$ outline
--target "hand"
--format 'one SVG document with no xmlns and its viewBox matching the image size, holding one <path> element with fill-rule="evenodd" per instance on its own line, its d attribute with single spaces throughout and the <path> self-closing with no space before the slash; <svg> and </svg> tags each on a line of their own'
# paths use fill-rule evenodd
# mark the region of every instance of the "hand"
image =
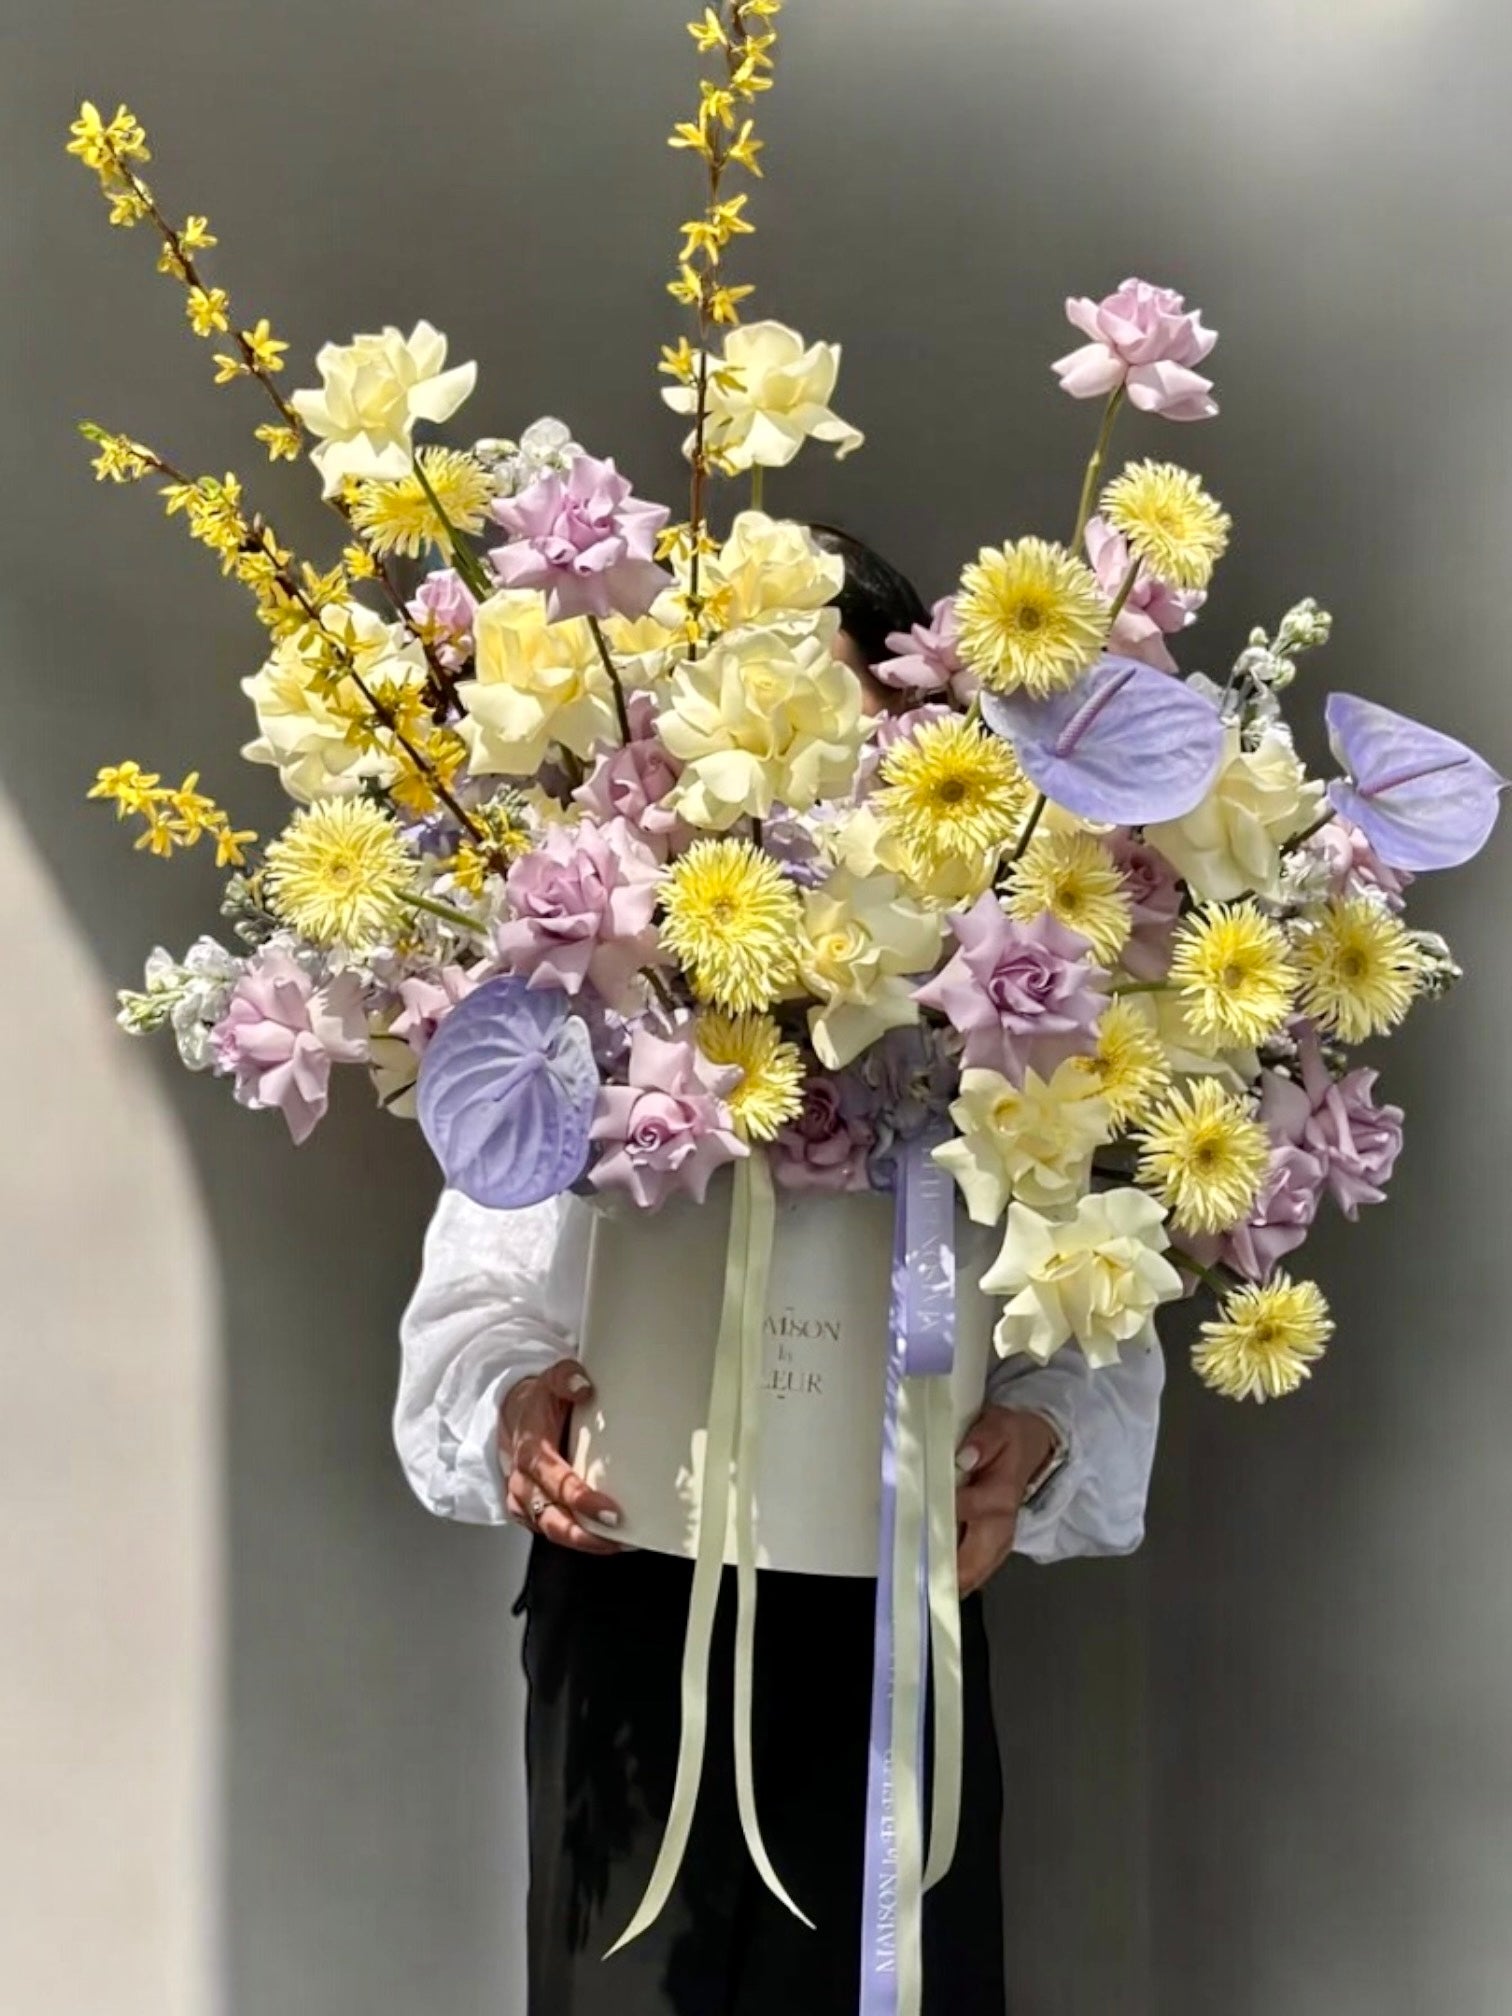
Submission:
<svg viewBox="0 0 1512 2016">
<path fill-rule="evenodd" d="M 963 1597 L 981 1587 L 1002 1564 L 1012 1549 L 1017 1520 L 1028 1485 L 1056 1447 L 1057 1435 L 1050 1423 L 1038 1414 L 989 1405 L 979 1414 L 958 1450 L 957 1463 L 962 1480 L 957 1493 L 957 1517 L 960 1530 L 957 1576 Z"/>
<path fill-rule="evenodd" d="M 610 1497 L 589 1487 L 567 1464 L 560 1450 L 573 1406 L 592 1397 L 593 1385 L 581 1365 L 567 1358 L 543 1373 L 519 1381 L 507 1395 L 500 1410 L 498 1436 L 501 1468 L 506 1480 L 506 1504 L 510 1517 L 552 1542 L 596 1555 L 621 1552 L 620 1546 L 590 1531 L 581 1522 L 581 1514 L 613 1527 L 622 1519 L 620 1509 Z"/>
</svg>

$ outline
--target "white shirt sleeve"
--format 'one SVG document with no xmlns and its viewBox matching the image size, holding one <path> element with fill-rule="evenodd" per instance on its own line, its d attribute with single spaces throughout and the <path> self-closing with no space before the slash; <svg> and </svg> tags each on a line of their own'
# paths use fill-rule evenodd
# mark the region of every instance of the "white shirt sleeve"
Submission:
<svg viewBox="0 0 1512 2016">
<path fill-rule="evenodd" d="M 427 1234 L 421 1276 L 401 1323 L 402 1365 L 394 1422 L 396 1445 L 410 1486 L 432 1513 L 470 1523 L 499 1524 L 506 1518 L 496 1444 L 499 1409 L 512 1384 L 576 1351 L 586 1283 L 591 1209 L 571 1194 L 512 1213 L 489 1210 L 448 1189 L 441 1197 Z M 1160 1348 L 1133 1351 L 1115 1365 L 1093 1370 L 1075 1345 L 1066 1345 L 1044 1367 L 1022 1354 L 995 1363 L 986 1382 L 989 1402 L 1045 1415 L 1068 1443 L 1068 1460 L 1034 1507 L 1020 1514 L 1014 1549 L 1037 1561 L 1129 1553 L 1141 1543 L 1165 1366 Z"/>
<path fill-rule="evenodd" d="M 506 1516 L 496 1443 L 499 1407 L 513 1384 L 575 1351 L 585 1285 L 590 1219 L 586 1205 L 569 1194 L 520 1211 L 491 1211 L 448 1189 L 442 1196 L 427 1232 L 421 1276 L 401 1323 L 402 1366 L 394 1420 L 395 1443 L 409 1483 L 426 1507 L 437 1515 L 476 1524 L 500 1524 Z"/>
<path fill-rule="evenodd" d="M 1033 1507 L 1021 1512 L 1015 1535 L 1014 1550 L 1040 1563 L 1091 1555 L 1122 1555 L 1133 1551 L 1143 1539 L 1147 1498 L 1157 1436 L 1165 1367 L 1161 1347 L 1128 1350 L 1117 1364 L 1092 1369 L 1077 1346 L 1067 1343 L 1044 1366 L 1022 1353 L 996 1362 L 989 1374 L 986 1397 L 994 1405 L 1040 1413 L 1056 1427 L 1068 1446 L 1068 1460 Z"/>
</svg>

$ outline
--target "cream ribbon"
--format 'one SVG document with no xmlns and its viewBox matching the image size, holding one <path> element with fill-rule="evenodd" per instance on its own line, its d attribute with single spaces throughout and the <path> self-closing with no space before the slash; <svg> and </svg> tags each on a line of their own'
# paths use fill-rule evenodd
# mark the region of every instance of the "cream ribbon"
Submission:
<svg viewBox="0 0 1512 2016">
<path fill-rule="evenodd" d="M 764 1320 L 775 1229 L 775 1199 L 765 1152 L 755 1148 L 734 1167 L 732 1206 L 723 1301 L 706 1429 L 696 1551 L 681 1680 L 681 1736 L 670 1812 L 652 1875 L 636 1914 L 605 1956 L 610 1958 L 653 1924 L 668 1900 L 684 1858 L 693 1821 L 707 1741 L 709 1663 L 730 1514 L 732 1470 L 734 1474 L 737 1565 L 737 1604 L 734 1688 L 734 1742 L 738 1808 L 747 1848 L 768 1889 L 806 1925 L 812 1926 L 782 1886 L 765 1847 L 756 1810 L 752 1758 L 753 1651 L 757 1587 L 754 1530 L 754 1487 Z"/>
</svg>

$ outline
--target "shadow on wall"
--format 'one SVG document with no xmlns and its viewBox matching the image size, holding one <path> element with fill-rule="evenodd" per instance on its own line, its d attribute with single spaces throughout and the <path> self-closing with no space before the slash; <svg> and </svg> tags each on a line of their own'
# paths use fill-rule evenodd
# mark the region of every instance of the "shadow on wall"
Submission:
<svg viewBox="0 0 1512 2016">
<path fill-rule="evenodd" d="M 0 938 L 24 946 L 37 986 L 0 994 L 0 1046 L 6 1059 L 7 1150 L 0 1171 L 5 1261 L 5 1344 L 0 1361 L 0 1813 L 0 1974 L 7 2008 L 72 2016 L 203 2016 L 214 2007 L 216 1767 L 221 1748 L 221 1506 L 218 1451 L 219 1313 L 214 1245 L 178 1124 L 167 1100 L 113 1026 L 107 994 L 8 801 L 0 796 Z"/>
</svg>

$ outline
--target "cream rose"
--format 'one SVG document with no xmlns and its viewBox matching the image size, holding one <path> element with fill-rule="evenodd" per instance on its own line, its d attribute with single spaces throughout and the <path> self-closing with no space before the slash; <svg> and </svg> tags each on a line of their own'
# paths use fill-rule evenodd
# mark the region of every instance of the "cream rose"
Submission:
<svg viewBox="0 0 1512 2016">
<path fill-rule="evenodd" d="M 985 1292 L 1010 1298 L 994 1332 L 997 1349 L 1005 1356 L 1021 1351 L 1044 1363 L 1064 1344 L 1075 1339 L 1092 1367 L 1116 1363 L 1122 1345 L 1155 1346 L 1154 1310 L 1182 1294 L 1181 1276 L 1166 1257 L 1165 1207 L 1142 1191 L 1127 1187 L 1083 1196 L 1070 1216 L 1052 1220 L 1017 1202 L 1009 1207 L 1006 1233 L 999 1256 L 980 1281 Z"/>
<path fill-rule="evenodd" d="M 915 1022 L 919 1012 L 913 993 L 917 976 L 930 971 L 938 959 L 942 936 L 941 918 L 910 901 L 891 874 L 861 877 L 840 869 L 816 889 L 805 892 L 803 922 L 797 945 L 798 976 L 806 989 L 819 998 L 809 1011 L 810 1034 L 817 1056 L 828 1069 L 841 1069 L 887 1029 Z"/>
<path fill-rule="evenodd" d="M 725 629 L 734 630 L 746 625 L 771 626 L 801 612 L 800 629 L 813 630 L 812 613 L 827 609 L 844 585 L 844 563 L 840 556 L 826 553 L 804 526 L 785 520 L 775 520 L 758 510 L 739 513 L 723 546 L 707 563 L 710 593 L 725 590 L 727 598 L 720 611 Z M 836 629 L 839 613 L 827 611 Z"/>
<path fill-rule="evenodd" d="M 834 658 L 821 634 L 793 641 L 777 631 L 748 629 L 725 636 L 701 659 L 681 665 L 673 674 L 668 702 L 656 725 L 664 745 L 685 767 L 668 803 L 690 823 L 722 832 L 744 815 L 765 817 L 778 801 L 798 812 L 850 788 L 864 731 L 861 685 L 853 672 Z"/>
<path fill-rule="evenodd" d="M 935 1161 L 952 1172 L 974 1223 L 996 1224 L 1012 1198 L 1039 1208 L 1072 1204 L 1086 1185 L 1094 1151 L 1110 1139 L 1109 1109 L 1084 1065 L 1073 1059 L 1062 1062 L 1048 1080 L 1028 1070 L 1021 1088 L 991 1069 L 966 1069 L 961 1075 L 961 1094 L 949 1110 L 960 1135 L 933 1151 Z"/>
<path fill-rule="evenodd" d="M 458 684 L 457 694 L 466 712 L 457 729 L 468 746 L 469 766 L 474 773 L 532 776 L 555 743 L 582 757 L 589 756 L 598 742 L 618 743 L 619 735 L 613 691 L 585 620 L 551 623 L 544 595 L 529 589 L 500 591 L 480 604 L 474 623 L 476 677 Z"/>
<path fill-rule="evenodd" d="M 283 639 L 256 673 L 240 683 L 253 705 L 260 734 L 240 752 L 248 761 L 276 766 L 285 792 L 300 803 L 357 793 L 365 783 L 390 784 L 400 773 L 400 766 L 379 737 L 379 746 L 365 746 L 350 733 L 354 722 L 371 720 L 371 713 L 352 678 L 346 676 L 331 691 L 316 683 L 295 638 Z M 374 613 L 356 604 L 328 605 L 322 621 L 347 644 L 366 683 L 420 687 L 428 675 L 422 647 L 401 625 L 385 625 Z"/>
<path fill-rule="evenodd" d="M 1272 901 L 1281 898 L 1282 845 L 1314 822 L 1322 805 L 1323 785 L 1309 781 L 1285 729 L 1272 725 L 1254 750 L 1242 749 L 1238 727 L 1229 727 L 1224 762 L 1206 799 L 1181 820 L 1148 826 L 1146 836 L 1198 896 L 1211 901 L 1231 901 L 1251 891 Z"/>
<path fill-rule="evenodd" d="M 821 342 L 807 344 L 795 330 L 773 320 L 740 325 L 728 334 L 722 358 L 712 359 L 706 401 L 708 442 L 733 470 L 787 466 L 809 437 L 834 445 L 838 458 L 861 446 L 864 436 L 830 409 L 841 357 L 840 345 Z M 697 386 L 690 384 L 664 388 L 663 398 L 675 411 L 690 415 L 697 410 Z"/>
<path fill-rule="evenodd" d="M 392 325 L 378 333 L 358 334 L 346 345 L 325 344 L 316 356 L 322 387 L 294 391 L 290 403 L 307 428 L 319 438 L 311 458 L 322 475 L 325 495 L 334 495 L 346 478 L 396 478 L 409 472 L 412 456 L 412 433 L 416 419 L 441 424 L 455 412 L 474 389 L 477 367 L 472 362 L 446 370 L 447 338 L 422 319 L 406 338 Z"/>
</svg>

